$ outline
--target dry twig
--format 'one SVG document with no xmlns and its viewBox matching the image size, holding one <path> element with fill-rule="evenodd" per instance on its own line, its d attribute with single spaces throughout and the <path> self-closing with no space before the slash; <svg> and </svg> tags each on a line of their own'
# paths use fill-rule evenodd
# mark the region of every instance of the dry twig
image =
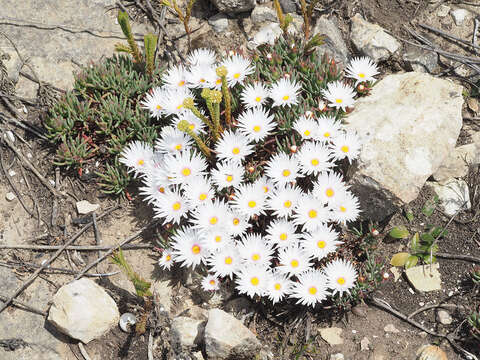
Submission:
<svg viewBox="0 0 480 360">
<path fill-rule="evenodd" d="M 17 263 L 13 262 L 0 262 L 0 266 L 10 267 L 11 268 L 26 267 L 32 269 L 37 269 L 42 266 L 37 264 L 32 263 L 20 262 Z M 63 268 L 53 267 L 44 268 L 44 272 L 49 273 L 60 273 L 76 275 L 78 271 L 75 271 Z M 92 277 L 106 277 L 116 275 L 121 271 L 114 271 L 116 272 L 104 273 L 95 273 L 85 274 L 85 276 Z"/>
<path fill-rule="evenodd" d="M 0 245 L 0 250 L 11 249 L 42 251 L 54 251 L 59 249 L 63 247 L 63 245 Z M 117 246 L 99 245 L 79 245 L 77 246 L 68 246 L 65 248 L 66 250 L 85 251 L 107 251 L 115 248 Z M 155 247 L 150 244 L 134 244 L 132 245 L 125 245 L 121 250 L 145 249 L 149 249 Z"/>
<path fill-rule="evenodd" d="M 20 309 L 26 310 L 40 315 L 47 316 L 47 312 L 44 311 L 36 308 L 23 302 L 22 302 L 15 299 L 13 300 L 12 301 L 12 305 Z M 2 295 L 0 295 L 0 301 L 7 302 L 8 298 Z"/>
</svg>

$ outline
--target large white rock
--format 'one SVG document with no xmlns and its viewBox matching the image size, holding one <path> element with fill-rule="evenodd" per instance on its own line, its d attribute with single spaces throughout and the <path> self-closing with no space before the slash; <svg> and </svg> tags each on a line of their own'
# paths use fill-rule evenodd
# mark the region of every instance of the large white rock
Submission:
<svg viewBox="0 0 480 360">
<path fill-rule="evenodd" d="M 357 131 L 363 145 L 359 156 L 358 165 L 351 177 L 352 190 L 360 199 L 363 214 L 371 219 L 380 220 L 395 212 L 399 207 L 416 199 L 426 180 L 434 173 L 453 150 L 462 125 L 461 111 L 463 102 L 462 87 L 449 81 L 440 79 L 421 73 L 412 72 L 403 74 L 389 75 L 375 85 L 370 95 L 362 98 L 355 105 L 355 109 L 346 119 L 347 129 Z"/>
<path fill-rule="evenodd" d="M 260 343 L 252 332 L 244 326 L 242 322 L 222 310 L 214 308 L 209 311 L 208 321 L 205 328 L 205 334 L 204 338 L 208 359 L 254 359 L 261 347 Z"/>
<path fill-rule="evenodd" d="M 119 322 L 119 312 L 115 301 L 106 293 L 104 289 L 91 280 L 84 278 L 72 282 L 61 287 L 57 292 L 53 298 L 53 303 L 49 311 L 48 320 L 51 323 L 61 332 L 66 334 L 85 343 L 101 336 L 107 332 Z"/>
<path fill-rule="evenodd" d="M 200 344 L 202 340 L 204 331 L 205 323 L 204 321 L 190 318 L 188 317 L 180 316 L 172 319 L 171 330 L 171 334 L 172 344 L 177 352 L 183 349 L 187 349 L 192 348 Z"/>
<path fill-rule="evenodd" d="M 447 215 L 452 216 L 456 214 L 461 211 L 467 210 L 471 208 L 471 205 L 469 191 L 467 183 L 463 180 L 457 179 L 450 179 L 447 183 L 441 184 L 433 182 L 429 182 L 438 196 L 440 201 L 440 204 L 444 211 Z"/>
</svg>

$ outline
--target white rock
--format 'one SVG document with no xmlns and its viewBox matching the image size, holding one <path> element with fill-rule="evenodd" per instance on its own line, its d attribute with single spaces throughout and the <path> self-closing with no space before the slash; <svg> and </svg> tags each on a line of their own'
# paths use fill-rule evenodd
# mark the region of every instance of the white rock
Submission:
<svg viewBox="0 0 480 360">
<path fill-rule="evenodd" d="M 208 21 L 209 25 L 211 25 L 214 31 L 218 33 L 222 33 L 228 29 L 228 19 L 226 15 L 222 13 L 219 13 L 209 18 Z"/>
<path fill-rule="evenodd" d="M 387 333 L 400 333 L 400 331 L 392 324 L 388 324 L 384 327 L 384 331 Z"/>
<path fill-rule="evenodd" d="M 387 216 L 395 212 L 399 207 L 416 199 L 426 180 L 437 170 L 454 147 L 462 126 L 462 87 L 446 80 L 436 78 L 427 74 L 412 72 L 387 76 L 373 87 L 370 96 L 364 97 L 356 102 L 354 111 L 345 118 L 347 130 L 356 131 L 360 138 L 362 145 L 358 160 L 358 170 L 352 175 L 351 189 L 359 198 L 365 216 L 371 219 L 382 220 Z"/>
<path fill-rule="evenodd" d="M 9 192 L 7 193 L 6 193 L 5 197 L 7 201 L 11 202 L 12 201 L 16 198 L 16 196 L 13 192 Z"/>
<path fill-rule="evenodd" d="M 78 214 L 84 215 L 82 214 L 88 214 L 97 210 L 101 206 L 98 204 L 93 204 L 89 202 L 86 200 L 81 200 L 83 201 L 78 201 L 76 204 Z"/>
<path fill-rule="evenodd" d="M 345 358 L 343 354 L 341 353 L 335 353 L 337 354 L 333 354 L 330 356 L 330 360 L 344 360 Z"/>
<path fill-rule="evenodd" d="M 115 301 L 106 293 L 104 289 L 91 280 L 85 278 L 71 282 L 61 287 L 53 297 L 53 303 L 49 311 L 48 320 L 51 323 L 61 332 L 66 334 L 73 338 L 86 343 L 103 335 L 118 323 L 120 315 Z"/>
<path fill-rule="evenodd" d="M 180 351 L 183 349 L 187 349 L 192 348 L 200 344 L 202 339 L 205 325 L 205 322 L 201 320 L 198 320 L 187 317 L 180 316 L 173 319 L 171 325 L 171 336 L 172 344 L 175 350 Z"/>
<path fill-rule="evenodd" d="M 13 170 L 9 170 L 8 173 L 9 176 L 12 177 L 16 175 L 16 172 Z"/>
<path fill-rule="evenodd" d="M 15 142 L 15 137 L 12 131 L 9 130 L 5 132 L 4 137 L 6 139 L 13 143 Z"/>
<path fill-rule="evenodd" d="M 465 19 L 469 16 L 469 12 L 465 9 L 461 8 L 457 9 L 455 9 L 450 11 L 450 13 L 456 25 L 458 26 L 462 25 Z"/>
<path fill-rule="evenodd" d="M 230 358 L 235 359 L 240 358 L 253 359 L 262 346 L 255 336 L 248 328 L 244 326 L 242 322 L 222 310 L 214 308 L 209 311 L 208 321 L 205 327 L 205 332 L 204 339 L 206 351 L 208 358 L 219 359 Z"/>
<path fill-rule="evenodd" d="M 384 29 L 378 25 L 370 23 L 364 20 L 360 14 L 356 14 L 352 19 L 351 35 L 351 39 L 356 48 L 363 53 L 371 58 L 376 62 L 387 59 L 401 47 L 400 43 L 392 36 L 386 33 Z"/>
<path fill-rule="evenodd" d="M 275 10 L 274 10 L 267 6 L 256 6 L 252 12 L 250 17 L 253 23 L 258 25 L 259 24 L 266 22 L 276 22 L 278 21 L 277 16 Z"/>
<path fill-rule="evenodd" d="M 437 318 L 440 323 L 444 325 L 448 325 L 452 323 L 453 321 L 453 320 L 450 314 L 445 310 L 441 309 L 437 311 Z"/>
<path fill-rule="evenodd" d="M 428 291 L 441 290 L 441 280 L 439 270 L 439 263 L 435 263 L 431 265 L 426 265 L 416 266 L 405 270 L 406 275 L 411 284 L 418 290 L 428 292 Z"/>
<path fill-rule="evenodd" d="M 341 336 L 341 334 L 343 330 L 340 328 L 334 327 L 330 327 L 332 328 L 324 328 L 320 329 L 320 334 L 323 340 L 325 340 L 328 344 L 333 345 L 338 345 L 343 344 L 344 340 Z"/>
<path fill-rule="evenodd" d="M 473 143 L 462 145 L 454 148 L 454 150 L 446 157 L 437 171 L 433 175 L 433 177 L 436 181 L 445 183 L 452 178 L 462 178 L 468 173 L 468 165 L 476 165 L 480 164 L 480 142 L 475 138 Z"/>
<path fill-rule="evenodd" d="M 275 40 L 283 33 L 278 23 L 271 23 L 264 26 L 254 35 L 253 39 L 253 43 L 256 47 L 262 44 L 268 44 L 273 45 Z"/>
<path fill-rule="evenodd" d="M 440 204 L 444 211 L 447 215 L 452 216 L 457 213 L 464 210 L 470 209 L 471 205 L 468 186 L 464 180 L 451 179 L 444 185 L 438 183 L 432 182 L 428 182 L 433 188 L 435 192 L 438 196 L 440 201 Z"/>
<path fill-rule="evenodd" d="M 370 342 L 368 338 L 366 337 L 364 337 L 360 342 L 361 351 L 368 351 L 370 348 Z"/>
<path fill-rule="evenodd" d="M 394 282 L 397 282 L 400 278 L 402 274 L 402 271 L 396 267 L 391 267 L 390 270 L 394 276 Z"/>
<path fill-rule="evenodd" d="M 212 2 L 220 12 L 228 14 L 232 14 L 244 12 L 248 11 L 254 8 L 256 4 L 256 0 L 212 0 Z"/>
<path fill-rule="evenodd" d="M 451 9 L 449 6 L 442 4 L 437 8 L 437 13 L 436 13 L 438 17 L 446 17 L 449 13 Z"/>
</svg>

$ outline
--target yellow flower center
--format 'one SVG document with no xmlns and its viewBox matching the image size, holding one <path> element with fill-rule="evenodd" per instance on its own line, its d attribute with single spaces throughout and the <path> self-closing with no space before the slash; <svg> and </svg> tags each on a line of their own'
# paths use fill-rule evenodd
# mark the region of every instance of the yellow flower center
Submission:
<svg viewBox="0 0 480 360">
<path fill-rule="evenodd" d="M 279 235 L 280 239 L 280 240 L 284 241 L 287 240 L 287 234 L 285 233 L 283 233 Z"/>
<path fill-rule="evenodd" d="M 252 255 L 252 260 L 254 261 L 258 261 L 260 259 L 260 255 L 256 253 Z"/>
<path fill-rule="evenodd" d="M 317 217 L 317 211 L 312 209 L 312 210 L 309 211 L 308 214 L 309 217 L 312 218 L 312 219 Z"/>
<path fill-rule="evenodd" d="M 252 277 L 250 281 L 253 286 L 258 286 L 259 284 L 259 279 L 256 277 Z"/>
<path fill-rule="evenodd" d="M 145 161 L 141 159 L 140 160 L 139 159 L 137 163 L 140 167 L 141 166 L 145 164 Z"/>
<path fill-rule="evenodd" d="M 158 190 L 160 193 L 164 193 L 165 191 L 164 187 L 159 187 Z"/>
<path fill-rule="evenodd" d="M 195 125 L 192 123 L 190 123 L 189 128 L 189 129 L 193 131 L 195 129 Z"/>
<path fill-rule="evenodd" d="M 304 130 L 304 135 L 307 136 L 308 136 L 312 133 L 308 130 L 306 130 L 305 132 Z"/>
<path fill-rule="evenodd" d="M 324 247 L 325 249 L 326 243 L 326 242 L 322 240 L 321 240 L 317 242 L 317 245 L 318 247 L 323 249 Z"/>
<path fill-rule="evenodd" d="M 198 80 L 202 83 L 204 83 L 206 80 L 204 78 L 200 78 L 200 80 Z"/>
<path fill-rule="evenodd" d="M 183 80 L 181 80 L 178 84 L 178 86 L 182 87 L 183 86 L 185 85 L 185 81 Z"/>
<path fill-rule="evenodd" d="M 214 217 L 211 217 L 209 221 L 211 225 L 215 225 L 218 221 L 218 218 L 216 216 L 212 216 Z"/>
<path fill-rule="evenodd" d="M 267 186 L 263 186 L 264 193 L 266 193 L 270 190 L 269 189 Z"/>
<path fill-rule="evenodd" d="M 218 235 L 214 238 L 215 242 L 219 243 L 220 241 L 221 243 L 221 236 L 218 236 Z"/>
<path fill-rule="evenodd" d="M 338 98 L 335 100 L 337 104 L 340 104 L 344 101 L 342 99 Z"/>
<path fill-rule="evenodd" d="M 255 99 L 256 102 L 260 102 L 261 101 L 261 97 L 257 96 Z"/>
<path fill-rule="evenodd" d="M 233 260 L 231 257 L 226 257 L 225 260 L 225 264 L 229 265 L 232 264 Z"/>
<path fill-rule="evenodd" d="M 234 147 L 232 150 L 232 153 L 236 155 L 239 154 L 240 150 L 238 147 Z"/>
<path fill-rule="evenodd" d="M 363 79 L 364 77 L 365 79 L 365 74 L 363 73 L 359 73 L 358 76 Z"/>
<path fill-rule="evenodd" d="M 233 220 L 233 224 L 236 225 L 238 225 L 240 222 L 238 218 L 234 218 Z"/>
<path fill-rule="evenodd" d="M 180 202 L 175 202 L 172 206 L 173 210 L 176 211 L 180 210 L 181 206 Z"/>
<path fill-rule="evenodd" d="M 222 80 L 221 82 L 221 78 L 220 78 L 216 80 L 216 85 L 217 85 L 221 84 Z"/>
<path fill-rule="evenodd" d="M 202 201 L 206 199 L 207 198 L 207 194 L 203 193 L 199 195 L 199 199 Z"/>
<path fill-rule="evenodd" d="M 286 169 L 282 171 L 282 175 L 285 177 L 287 177 L 291 174 L 290 170 Z"/>
<path fill-rule="evenodd" d="M 291 267 L 295 268 L 299 266 L 299 264 L 298 260 L 292 260 L 290 264 L 291 266 Z"/>
<path fill-rule="evenodd" d="M 342 212 L 346 212 L 347 210 L 344 206 L 340 206 L 340 211 Z"/>
<path fill-rule="evenodd" d="M 232 76 L 236 79 L 238 79 L 240 77 L 240 73 L 236 73 Z"/>
<path fill-rule="evenodd" d="M 285 97 L 284 95 L 282 99 L 285 101 L 289 100 L 290 97 L 287 95 L 285 95 Z"/>
<path fill-rule="evenodd" d="M 183 103 L 181 104 L 179 104 L 176 109 L 179 110 L 183 107 Z"/>
<path fill-rule="evenodd" d="M 319 164 L 319 160 L 317 159 L 313 159 L 312 158 L 311 163 L 313 166 L 318 166 Z"/>
<path fill-rule="evenodd" d="M 333 194 L 335 194 L 333 189 L 331 188 L 327 188 L 329 189 L 326 189 L 325 193 L 327 197 L 331 197 L 335 195 Z"/>
<path fill-rule="evenodd" d="M 326 132 L 322 135 L 327 138 L 331 136 L 330 132 Z"/>
<path fill-rule="evenodd" d="M 159 110 L 163 109 L 162 108 L 160 105 L 156 105 L 156 109 Z"/>
<path fill-rule="evenodd" d="M 281 285 L 278 283 L 277 282 L 274 286 L 275 291 L 276 290 L 280 290 L 281 289 Z"/>
<path fill-rule="evenodd" d="M 285 208 L 290 208 L 292 204 L 293 203 L 289 200 L 288 200 L 286 201 L 285 201 L 283 205 L 284 205 Z"/>
<path fill-rule="evenodd" d="M 209 284 L 213 286 L 214 284 L 215 286 L 215 281 L 214 280 L 210 280 L 209 283 Z"/>
<path fill-rule="evenodd" d="M 316 288 L 312 286 L 312 287 L 309 288 L 308 291 L 311 295 L 315 295 L 317 293 L 317 289 Z"/>
<path fill-rule="evenodd" d="M 196 245 L 195 244 L 192 248 L 192 252 L 195 254 L 199 254 L 201 249 L 200 250 L 200 246 Z"/>
<path fill-rule="evenodd" d="M 228 181 L 226 182 L 231 182 L 233 180 L 233 176 L 231 175 L 227 175 L 226 180 Z"/>
<path fill-rule="evenodd" d="M 181 171 L 184 176 L 189 176 L 191 174 L 191 170 L 188 168 L 183 168 L 182 171 Z"/>
<path fill-rule="evenodd" d="M 344 285 L 346 281 L 344 277 L 340 277 L 337 279 L 337 283 L 340 285 Z"/>
<path fill-rule="evenodd" d="M 341 151 L 345 153 L 348 153 L 349 151 L 349 147 L 345 145 L 341 147 Z"/>
<path fill-rule="evenodd" d="M 171 255 L 168 255 L 165 257 L 166 261 L 170 261 L 171 259 Z"/>
<path fill-rule="evenodd" d="M 256 124 L 253 128 L 253 129 L 255 132 L 259 132 L 261 129 L 261 127 L 257 125 Z"/>
<path fill-rule="evenodd" d="M 182 144 L 178 144 L 175 146 L 175 150 L 179 150 L 178 151 L 182 149 Z"/>
<path fill-rule="evenodd" d="M 256 202 L 252 200 L 248 202 L 248 206 L 251 208 L 257 207 L 256 206 Z"/>
</svg>

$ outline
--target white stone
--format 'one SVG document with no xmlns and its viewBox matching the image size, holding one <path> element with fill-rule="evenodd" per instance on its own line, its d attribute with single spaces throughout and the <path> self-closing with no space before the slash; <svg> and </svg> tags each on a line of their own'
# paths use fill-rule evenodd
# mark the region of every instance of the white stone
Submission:
<svg viewBox="0 0 480 360">
<path fill-rule="evenodd" d="M 465 9 L 461 8 L 457 9 L 455 9 L 450 11 L 450 13 L 456 25 L 458 26 L 462 25 L 465 19 L 469 16 L 469 12 Z"/>
<path fill-rule="evenodd" d="M 13 143 L 15 142 L 15 137 L 12 131 L 9 130 L 5 132 L 4 137 L 6 139 Z"/>
<path fill-rule="evenodd" d="M 361 351 L 368 351 L 370 348 L 370 342 L 368 338 L 369 337 L 364 337 L 360 342 Z"/>
<path fill-rule="evenodd" d="M 469 165 L 476 165 L 480 164 L 480 141 L 474 141 L 473 143 L 462 145 L 455 148 L 444 160 L 441 165 L 433 175 L 433 177 L 436 181 L 445 183 L 446 182 L 453 178 L 462 178 L 467 174 Z"/>
<path fill-rule="evenodd" d="M 360 14 L 356 14 L 352 19 L 351 35 L 351 39 L 356 48 L 363 53 L 371 58 L 376 62 L 387 59 L 400 48 L 401 44 L 392 36 L 386 33 L 384 29 L 378 25 L 370 23 L 364 20 Z"/>
<path fill-rule="evenodd" d="M 201 320 L 198 320 L 187 317 L 180 316 L 173 319 L 171 325 L 171 338 L 172 344 L 176 350 L 179 350 L 192 348 L 200 344 L 202 339 L 205 325 L 205 322 Z"/>
<path fill-rule="evenodd" d="M 439 270 L 439 263 L 435 263 L 431 265 L 424 265 L 416 266 L 405 270 L 407 278 L 410 282 L 417 290 L 426 292 L 431 291 L 437 290 L 441 290 L 441 280 Z"/>
<path fill-rule="evenodd" d="M 338 345 L 343 344 L 344 340 L 341 336 L 343 330 L 340 328 L 335 327 L 331 327 L 329 328 L 324 328 L 320 329 L 320 334 L 323 340 L 325 340 L 328 344 L 333 345 Z"/>
<path fill-rule="evenodd" d="M 341 353 L 335 353 L 337 354 L 333 354 L 330 356 L 330 360 L 344 360 L 345 358 L 343 354 Z"/>
<path fill-rule="evenodd" d="M 115 301 L 106 293 L 104 289 L 91 280 L 84 278 L 72 282 L 61 287 L 53 297 L 53 303 L 49 311 L 48 321 L 54 325 L 59 331 L 83 342 L 86 343 L 103 335 L 118 323 L 120 315 Z"/>
<path fill-rule="evenodd" d="M 250 17 L 253 23 L 258 25 L 265 22 L 276 22 L 278 21 L 277 16 L 275 10 L 274 10 L 267 6 L 256 6 L 253 10 Z"/>
<path fill-rule="evenodd" d="M 16 175 L 16 172 L 13 170 L 9 170 L 8 173 L 9 176 L 12 177 Z"/>
<path fill-rule="evenodd" d="M 205 327 L 205 333 L 204 337 L 205 347 L 208 358 L 219 359 L 230 358 L 235 359 L 239 358 L 253 359 L 260 349 L 261 345 L 254 334 L 248 328 L 244 326 L 242 322 L 220 309 L 215 308 L 209 310 L 208 321 Z"/>
<path fill-rule="evenodd" d="M 438 196 L 440 201 L 440 204 L 444 211 L 447 215 L 452 216 L 457 213 L 464 210 L 470 209 L 471 205 L 468 186 L 464 180 L 452 179 L 443 185 L 438 183 L 432 182 L 428 182 L 433 188 L 435 192 Z"/>
<path fill-rule="evenodd" d="M 446 17 L 449 13 L 451 9 L 448 5 L 441 4 L 437 9 L 437 16 L 440 17 Z"/>
<path fill-rule="evenodd" d="M 89 202 L 86 200 L 81 200 L 83 201 L 78 201 L 76 204 L 76 206 L 78 214 L 85 215 L 83 214 L 88 214 L 95 211 L 100 208 L 100 205 L 98 204 L 93 204 Z"/>
<path fill-rule="evenodd" d="M 275 40 L 282 34 L 282 31 L 278 23 L 271 23 L 264 26 L 254 35 L 253 39 L 253 43 L 256 47 L 262 44 L 268 44 L 273 45 Z"/>
<path fill-rule="evenodd" d="M 436 78 L 427 74 L 411 72 L 387 76 L 373 87 L 370 96 L 360 98 L 355 105 L 355 110 L 345 118 L 347 130 L 356 131 L 362 143 L 357 169 L 350 182 L 352 191 L 358 196 L 365 216 L 371 219 L 382 220 L 402 206 L 416 199 L 427 178 L 435 172 L 454 148 L 449 139 L 457 140 L 462 124 L 462 87 L 446 80 Z"/>
<path fill-rule="evenodd" d="M 444 325 L 448 325 L 452 323 L 453 322 L 453 318 L 451 316 L 448 311 L 441 309 L 437 311 L 437 318 L 440 323 Z"/>
<path fill-rule="evenodd" d="M 219 13 L 209 18 L 208 21 L 209 25 L 211 25 L 214 31 L 218 33 L 221 33 L 227 30 L 229 25 L 227 16 L 223 13 Z"/>
<path fill-rule="evenodd" d="M 384 327 L 384 331 L 387 333 L 400 333 L 400 331 L 392 324 L 388 324 Z"/>
<path fill-rule="evenodd" d="M 9 192 L 7 193 L 6 193 L 5 197 L 7 201 L 11 202 L 12 201 L 16 198 L 16 196 L 13 192 Z"/>
</svg>

